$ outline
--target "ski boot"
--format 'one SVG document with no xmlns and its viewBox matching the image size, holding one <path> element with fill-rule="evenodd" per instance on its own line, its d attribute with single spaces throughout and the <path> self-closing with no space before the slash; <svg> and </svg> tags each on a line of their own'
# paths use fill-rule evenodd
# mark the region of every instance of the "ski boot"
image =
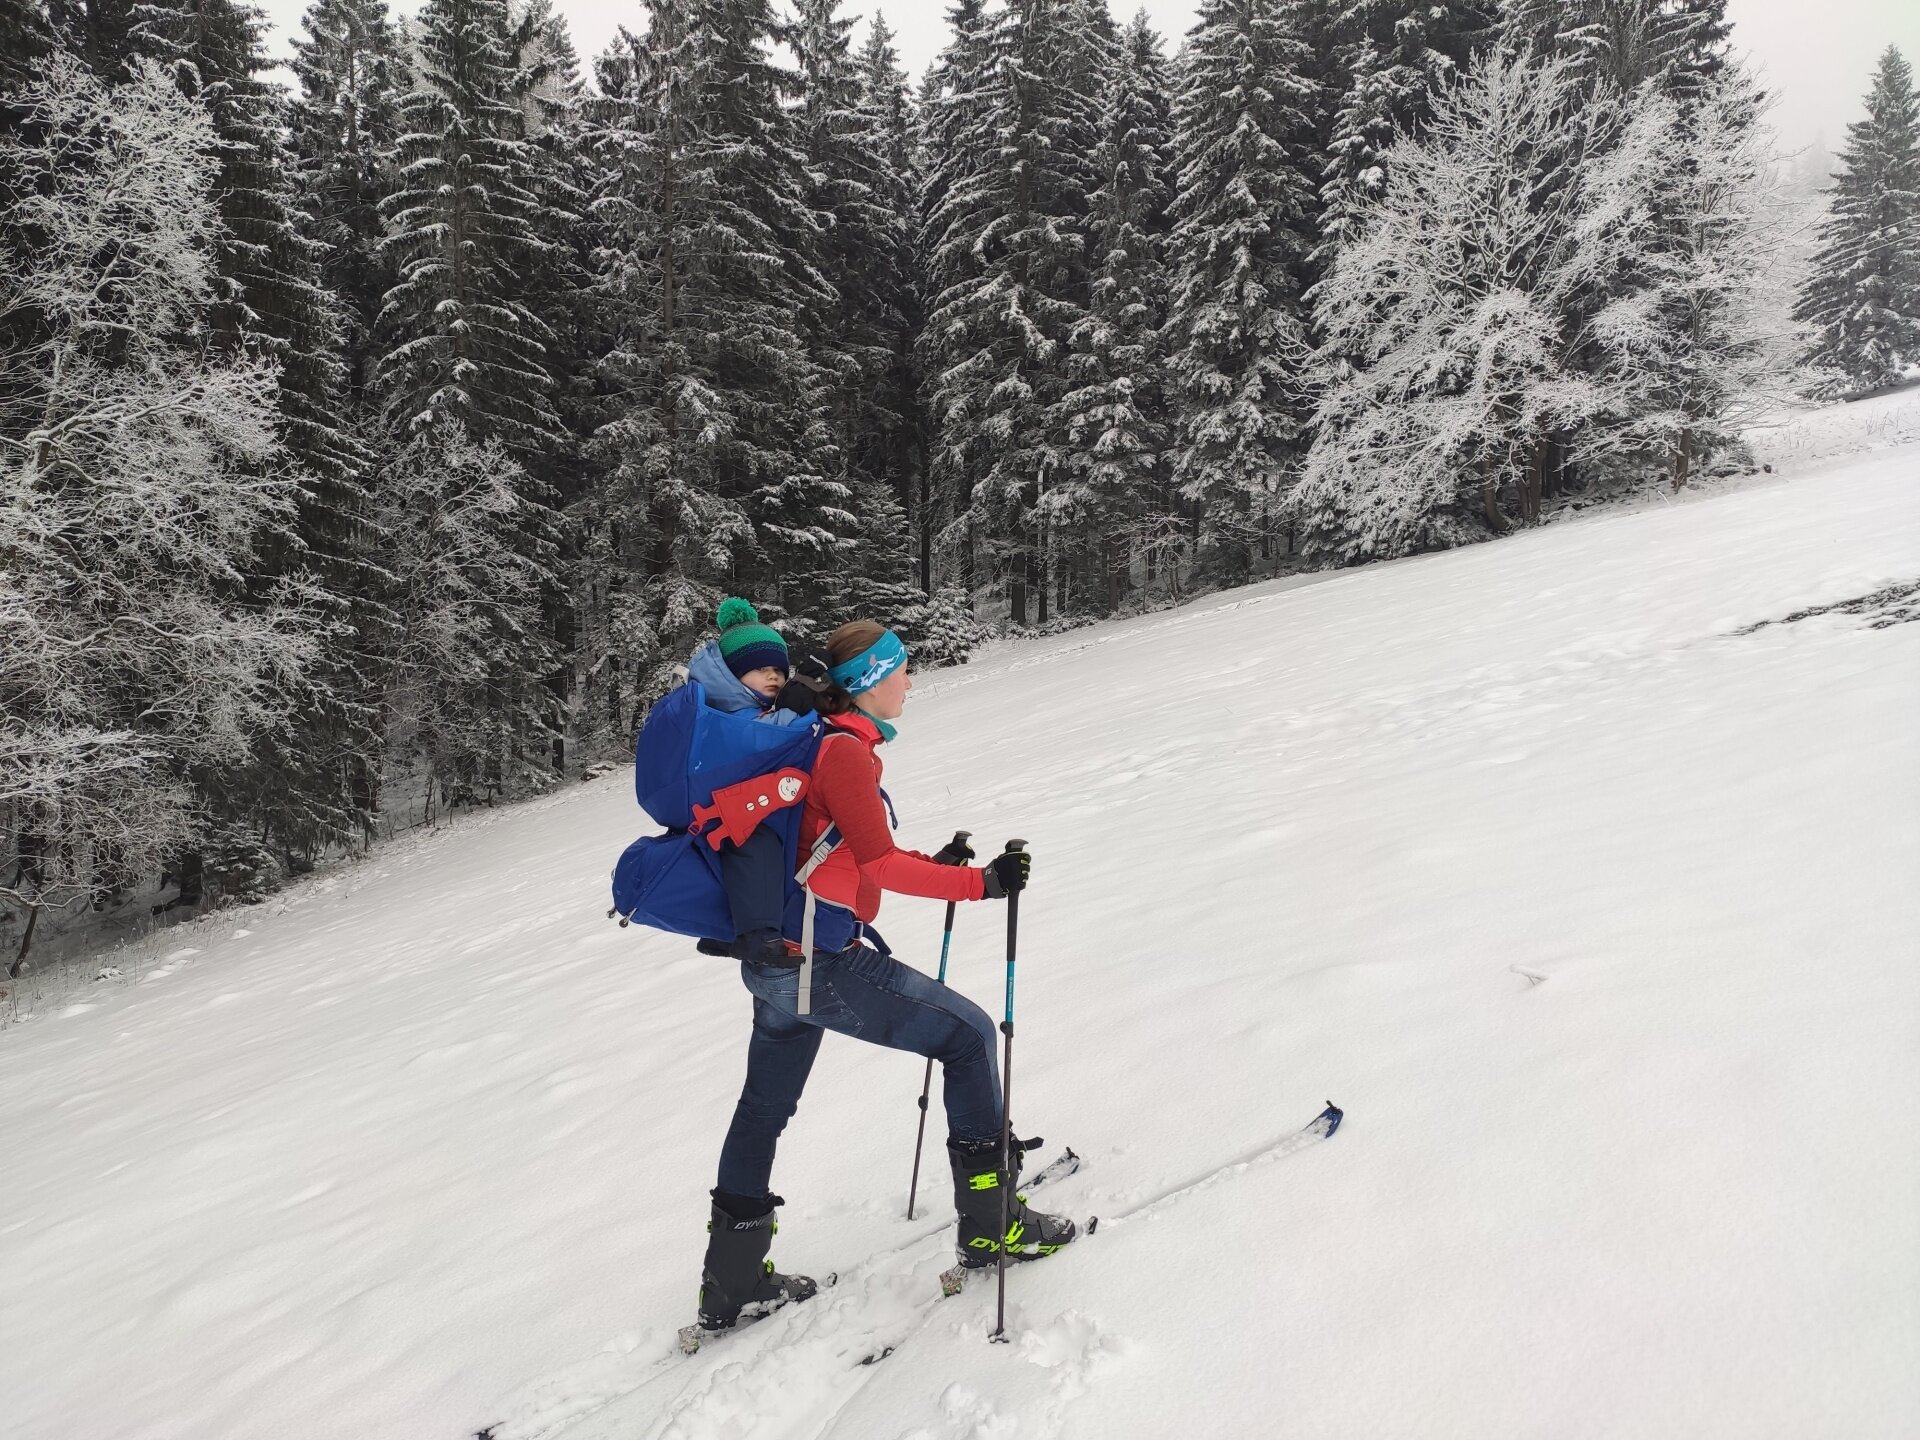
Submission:
<svg viewBox="0 0 1920 1440">
<path fill-rule="evenodd" d="M 1006 1217 L 1007 1229 L 1002 1237 L 1003 1186 L 1016 1185 L 1021 1148 L 1016 1142 L 1014 1172 L 999 1169 L 1000 1142 L 962 1142 L 949 1140 L 948 1149 L 953 1175 L 958 1225 L 956 1244 L 958 1263 L 941 1277 L 943 1291 L 951 1296 L 964 1284 L 967 1272 L 996 1267 L 1004 1247 L 1008 1263 L 1031 1261 L 1049 1255 L 1073 1241 L 1077 1232 L 1072 1220 L 1029 1209 L 1024 1197 L 1015 1192 Z"/>
<path fill-rule="evenodd" d="M 782 1197 L 752 1198 L 715 1190 L 700 1292 L 698 1322 L 679 1331 L 680 1347 L 688 1354 L 696 1352 L 702 1342 L 764 1316 L 786 1304 L 811 1299 L 817 1291 L 816 1281 L 806 1276 L 779 1274 L 767 1258 L 777 1226 L 773 1214 Z"/>
</svg>

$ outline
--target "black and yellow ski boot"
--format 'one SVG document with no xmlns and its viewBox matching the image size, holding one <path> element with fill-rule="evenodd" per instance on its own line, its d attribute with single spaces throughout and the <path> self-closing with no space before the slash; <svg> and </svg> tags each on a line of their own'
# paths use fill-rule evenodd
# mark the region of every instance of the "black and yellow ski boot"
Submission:
<svg viewBox="0 0 1920 1440">
<path fill-rule="evenodd" d="M 942 1276 L 943 1290 L 952 1295 L 964 1284 L 967 1272 L 996 1267 L 1004 1247 L 1008 1263 L 1032 1261 L 1051 1254 L 1072 1242 L 1078 1232 L 1072 1220 L 1030 1209 L 1024 1197 L 1015 1192 L 1007 1209 L 1002 1233 L 1004 1188 L 1017 1184 L 1017 1169 L 1012 1173 L 999 1169 L 1000 1142 L 949 1142 L 948 1148 L 953 1174 L 958 1227 L 956 1246 L 958 1264 Z"/>
<path fill-rule="evenodd" d="M 810 1277 L 778 1273 L 767 1258 L 777 1226 L 773 1212 L 784 1201 L 776 1195 L 757 1199 L 715 1190 L 700 1292 L 698 1323 L 682 1328 L 678 1335 L 682 1350 L 691 1355 L 703 1342 L 765 1316 L 784 1305 L 811 1299 L 817 1292 L 817 1283 Z"/>
</svg>

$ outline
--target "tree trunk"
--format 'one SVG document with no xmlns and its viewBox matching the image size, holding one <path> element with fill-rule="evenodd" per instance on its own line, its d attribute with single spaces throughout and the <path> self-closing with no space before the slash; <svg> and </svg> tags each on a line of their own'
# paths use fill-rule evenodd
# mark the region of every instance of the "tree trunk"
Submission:
<svg viewBox="0 0 1920 1440">
<path fill-rule="evenodd" d="M 1542 502 L 1546 461 L 1547 439 L 1543 434 L 1529 447 L 1522 492 L 1522 516 L 1529 521 L 1538 521 L 1542 512 Z"/>
<path fill-rule="evenodd" d="M 1043 627 L 1048 623 L 1050 615 L 1050 591 L 1049 582 L 1046 527 L 1041 525 L 1038 545 L 1029 552 L 1030 583 L 1037 597 L 1037 623 Z"/>
<path fill-rule="evenodd" d="M 1499 479 L 1490 455 L 1482 455 L 1480 462 L 1480 486 L 1484 517 L 1497 534 L 1503 534 L 1509 529 L 1509 523 L 1499 509 L 1498 500 Z"/>
<path fill-rule="evenodd" d="M 918 454 L 920 500 L 918 520 L 919 577 L 921 589 L 930 599 L 933 593 L 932 578 L 933 492 L 931 470 L 923 437 L 912 446 Z"/>
<path fill-rule="evenodd" d="M 29 907 L 27 924 L 16 956 L 9 966 L 8 974 L 10 978 L 16 979 L 24 972 L 40 914 L 43 907 L 37 901 Z"/>
<path fill-rule="evenodd" d="M 1671 460 L 1671 487 L 1674 492 L 1679 492 L 1687 482 L 1690 473 L 1693 445 L 1693 430 L 1682 430 Z"/>
</svg>

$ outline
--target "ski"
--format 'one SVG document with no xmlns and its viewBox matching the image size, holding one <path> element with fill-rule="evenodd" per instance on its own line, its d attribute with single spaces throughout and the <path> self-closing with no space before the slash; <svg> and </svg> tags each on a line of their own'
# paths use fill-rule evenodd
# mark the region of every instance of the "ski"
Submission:
<svg viewBox="0 0 1920 1440">
<path fill-rule="evenodd" d="M 1069 1146 L 1058 1156 L 1022 1181 L 1021 1188 L 1030 1189 L 1065 1178 L 1077 1172 L 1081 1168 L 1082 1160 Z"/>
<path fill-rule="evenodd" d="M 805 1299 L 793 1301 L 784 1300 L 762 1308 L 750 1306 L 743 1310 L 733 1326 L 719 1330 L 709 1330 L 697 1323 L 679 1328 L 677 1341 L 678 1347 L 683 1354 L 692 1355 L 700 1350 L 740 1331 L 758 1321 L 787 1308 L 791 1304 L 805 1303 Z M 816 1281 L 815 1294 L 831 1288 L 837 1283 L 838 1272 L 831 1272 Z"/>
<path fill-rule="evenodd" d="M 1140 1202 L 1117 1218 L 1124 1220 L 1198 1188 L 1229 1169 L 1260 1161 L 1270 1161 L 1296 1152 L 1311 1143 L 1331 1137 L 1344 1119 L 1344 1111 L 1329 1101 L 1325 1109 L 1303 1128 L 1234 1165 Z M 958 1263 L 939 1274 L 942 1298 L 949 1298 L 961 1293 L 970 1275 L 989 1275 L 998 1273 L 995 1266 L 970 1267 Z M 1031 1188 L 1049 1179 L 1057 1180 L 1078 1170 L 1081 1159 L 1070 1149 L 1035 1175 L 1024 1188 Z M 1101 1217 L 1093 1216 L 1085 1223 L 1080 1238 L 1091 1238 L 1099 1229 Z M 872 1364 L 890 1351 L 868 1357 L 861 1363 Z"/>
</svg>

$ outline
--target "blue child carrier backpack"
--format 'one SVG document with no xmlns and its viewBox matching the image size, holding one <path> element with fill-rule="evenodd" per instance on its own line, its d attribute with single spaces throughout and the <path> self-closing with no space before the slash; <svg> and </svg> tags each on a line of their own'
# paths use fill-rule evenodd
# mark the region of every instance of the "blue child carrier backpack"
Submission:
<svg viewBox="0 0 1920 1440">
<path fill-rule="evenodd" d="M 635 792 L 642 808 L 667 833 L 642 837 L 625 848 L 612 873 L 612 899 L 622 924 L 637 923 L 705 942 L 701 949 L 739 955 L 785 949 L 785 940 L 801 945 L 800 1013 L 807 1014 L 813 949 L 839 950 L 852 940 L 856 925 L 850 910 L 812 899 L 804 882 L 840 841 L 831 826 L 804 859 L 799 854 L 800 824 L 815 758 L 828 729 L 821 720 L 787 726 L 764 723 L 751 712 L 725 712 L 708 705 L 701 683 L 691 678 L 652 706 L 636 742 Z"/>
</svg>

